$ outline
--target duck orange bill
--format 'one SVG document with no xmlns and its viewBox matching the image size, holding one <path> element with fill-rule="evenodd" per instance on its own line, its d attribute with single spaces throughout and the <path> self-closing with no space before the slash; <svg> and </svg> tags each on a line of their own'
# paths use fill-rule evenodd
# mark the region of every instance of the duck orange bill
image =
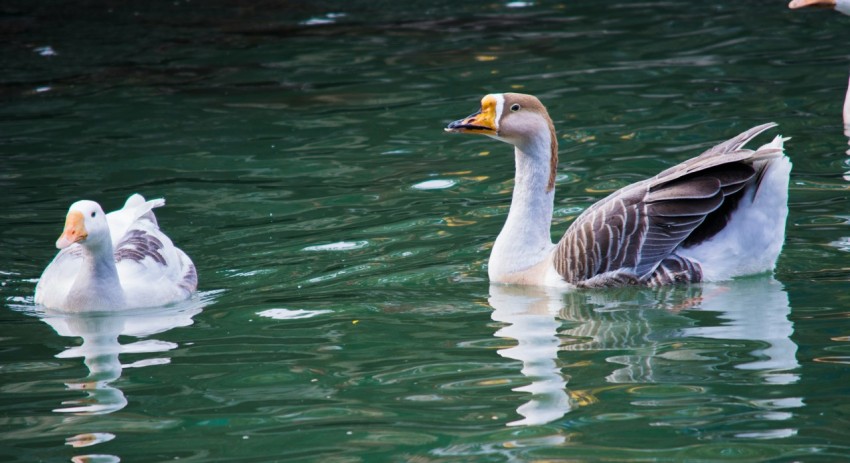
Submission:
<svg viewBox="0 0 850 463">
<path fill-rule="evenodd" d="M 476 133 L 488 135 L 495 135 L 498 131 L 496 120 L 496 107 L 495 103 L 491 104 L 485 99 L 482 103 L 482 108 L 477 112 L 463 119 L 452 122 L 444 129 L 448 132 L 461 133 Z"/>
<path fill-rule="evenodd" d="M 78 211 L 70 211 L 67 216 L 64 230 L 62 234 L 56 242 L 56 247 L 59 249 L 63 249 L 77 242 L 79 242 L 87 238 L 88 234 L 85 228 L 85 222 L 83 214 Z"/>
</svg>

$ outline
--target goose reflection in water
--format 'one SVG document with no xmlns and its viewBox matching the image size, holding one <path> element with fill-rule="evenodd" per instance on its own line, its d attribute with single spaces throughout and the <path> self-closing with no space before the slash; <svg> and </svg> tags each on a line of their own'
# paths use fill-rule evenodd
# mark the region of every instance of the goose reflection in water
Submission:
<svg viewBox="0 0 850 463">
<path fill-rule="evenodd" d="M 717 339 L 759 341 L 767 347 L 752 350 L 750 354 L 755 360 L 735 364 L 736 369 L 759 371 L 764 382 L 775 384 L 790 384 L 799 380 L 799 375 L 793 371 L 800 367 L 796 358 L 797 346 L 791 338 L 794 330 L 793 324 L 788 318 L 791 311 L 787 293 L 783 289 L 781 283 L 772 278 L 742 279 L 726 284 L 706 285 L 697 309 L 706 312 L 716 312 L 722 321 L 720 325 L 687 328 L 682 331 L 684 336 Z"/>
<path fill-rule="evenodd" d="M 849 79 L 843 109 L 843 122 L 844 134 L 847 140 L 848 146 L 850 146 L 850 81 Z M 835 241 L 831 242 L 830 245 L 846 252 L 850 250 L 850 237 L 844 236 Z M 845 167 L 850 167 L 850 147 L 844 152 L 848 156 L 844 162 Z M 850 216 L 844 215 L 839 215 L 838 218 L 844 220 L 844 224 L 850 224 Z M 844 180 L 850 182 L 850 170 L 844 172 L 843 177 Z"/>
<path fill-rule="evenodd" d="M 557 354 L 561 344 L 557 334 L 561 324 L 555 317 L 561 307 L 561 290 L 529 286 L 513 286 L 491 285 L 489 302 L 493 310 L 491 319 L 507 324 L 497 331 L 493 336 L 510 338 L 517 341 L 517 346 L 501 349 L 497 352 L 502 356 L 523 362 L 522 374 L 531 379 L 531 384 L 513 389 L 517 391 L 532 393 L 531 399 L 516 410 L 524 419 L 508 423 L 510 425 L 532 425 L 548 423 L 564 416 L 571 408 L 570 398 L 565 388 L 566 382 L 557 363 Z"/>
<path fill-rule="evenodd" d="M 845 94 L 845 99 L 843 107 L 843 120 L 845 128 L 845 134 L 850 138 L 850 79 L 848 79 L 848 86 L 847 90 Z"/>
<path fill-rule="evenodd" d="M 850 145 L 850 79 L 848 79 L 848 86 L 846 91 L 842 114 L 843 118 L 844 135 L 848 138 L 848 145 Z M 850 172 L 845 172 L 844 179 L 850 181 Z M 845 153 L 850 157 L 850 148 L 848 148 Z"/>
<path fill-rule="evenodd" d="M 56 355 L 57 358 L 82 358 L 89 371 L 87 377 L 65 383 L 71 391 L 85 391 L 86 397 L 62 402 L 62 406 L 53 411 L 81 417 L 67 420 L 66 425 L 75 427 L 84 425 L 88 428 L 91 421 L 80 421 L 83 416 L 110 414 L 123 409 L 128 403 L 124 393 L 112 384 L 120 378 L 124 369 L 169 364 L 170 357 L 155 357 L 137 361 L 130 364 L 121 364 L 119 354 L 133 354 L 166 352 L 179 347 L 176 343 L 152 339 L 146 339 L 124 344 L 119 343 L 119 336 L 142 338 L 165 332 L 174 328 L 188 326 L 193 323 L 193 317 L 202 311 L 203 307 L 211 303 L 214 293 L 206 293 L 176 305 L 155 309 L 128 310 L 115 312 L 71 313 L 46 310 L 36 314 L 61 336 L 82 338 L 82 344 L 70 347 Z M 68 437 L 66 444 L 76 447 L 86 447 L 111 440 L 116 436 L 107 432 L 88 432 Z M 97 462 L 120 461 L 117 457 L 109 455 L 82 455 L 74 457 L 73 461 Z"/>
<path fill-rule="evenodd" d="M 576 361 L 576 355 L 610 351 L 618 353 L 604 358 L 608 363 L 619 365 L 604 378 L 606 382 L 613 384 L 671 383 L 717 381 L 725 383 L 735 379 L 718 373 L 718 364 L 731 364 L 740 371 L 757 371 L 756 377 L 742 376 L 741 381 L 768 384 L 788 384 L 798 381 L 797 345 L 792 341 L 793 325 L 788 318 L 790 307 L 787 294 L 780 283 L 771 277 L 758 277 L 720 283 L 650 289 L 630 288 L 620 290 L 563 292 L 532 287 L 491 286 L 489 301 L 494 310 L 491 318 L 507 324 L 494 334 L 516 340 L 516 346 L 499 350 L 499 355 L 522 361 L 522 372 L 531 383 L 513 390 L 531 393 L 531 398 L 516 410 L 524 418 L 507 424 L 512 425 L 545 424 L 561 418 L 576 406 L 559 365 L 559 352 L 566 362 Z M 705 346 L 698 338 L 748 341 L 737 345 L 756 344 L 747 348 L 746 355 L 728 355 L 726 343 L 719 347 Z M 716 313 L 718 321 L 697 324 L 696 318 L 707 318 L 699 313 Z M 581 386 L 581 371 L 577 369 L 573 379 Z M 799 404 L 799 399 L 782 402 Z"/>
<path fill-rule="evenodd" d="M 760 360 L 735 364 L 736 368 L 744 370 L 760 370 L 763 382 L 785 384 L 799 379 L 792 371 L 799 367 L 796 357 L 797 345 L 790 339 L 794 326 L 788 319 L 790 308 L 787 294 L 778 281 L 770 277 L 759 277 L 676 288 L 614 292 L 575 293 L 566 295 L 560 318 L 580 324 L 561 333 L 574 340 L 562 348 L 567 351 L 606 350 L 629 350 L 631 354 L 611 356 L 607 361 L 624 366 L 612 372 L 606 379 L 611 383 L 648 383 L 702 379 L 711 374 L 703 369 L 689 370 L 692 377 L 688 378 L 678 361 L 702 360 L 708 362 L 710 358 L 727 354 L 693 349 L 671 346 L 683 343 L 688 338 L 697 338 L 753 341 L 769 347 L 750 351 L 750 355 Z M 697 312 L 717 312 L 721 323 L 711 326 L 693 327 Z"/>
<path fill-rule="evenodd" d="M 847 144 L 850 145 L 850 79 L 848 79 L 847 86 L 847 93 L 844 94 L 844 109 L 841 114 L 844 121 L 844 136 L 847 137 Z M 850 172 L 844 172 L 844 180 L 850 181 Z M 850 157 L 850 147 L 845 152 Z"/>
</svg>

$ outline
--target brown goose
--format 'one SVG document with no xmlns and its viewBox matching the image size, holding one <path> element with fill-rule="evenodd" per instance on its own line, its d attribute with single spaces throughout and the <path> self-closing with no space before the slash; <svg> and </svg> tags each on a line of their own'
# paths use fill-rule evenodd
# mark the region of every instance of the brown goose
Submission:
<svg viewBox="0 0 850 463">
<path fill-rule="evenodd" d="M 783 149 L 784 138 L 778 136 L 770 143 L 754 151 L 742 147 L 753 138 L 776 124 L 770 123 L 755 127 L 651 178 L 622 188 L 588 208 L 571 225 L 557 245 L 551 242 L 550 233 L 558 158 L 557 139 L 553 123 L 542 103 L 535 96 L 513 93 L 485 95 L 478 112 L 448 125 L 447 132 L 482 134 L 515 145 L 515 182 L 510 210 L 505 225 L 495 241 L 489 260 L 488 270 L 491 281 L 499 283 L 578 287 L 637 285 L 660 285 L 678 282 L 716 281 L 773 270 L 784 240 L 789 178 L 791 164 Z"/>
</svg>

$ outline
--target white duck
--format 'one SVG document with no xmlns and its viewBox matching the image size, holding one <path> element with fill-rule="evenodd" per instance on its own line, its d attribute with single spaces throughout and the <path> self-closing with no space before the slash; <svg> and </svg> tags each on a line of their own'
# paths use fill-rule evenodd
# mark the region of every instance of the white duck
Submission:
<svg viewBox="0 0 850 463">
<path fill-rule="evenodd" d="M 128 199 L 123 208 L 107 215 L 96 202 L 84 200 L 72 204 L 66 217 L 65 230 L 55 244 L 61 250 L 44 271 L 36 287 L 35 302 L 49 308 L 71 311 L 110 310 L 163 305 L 188 298 L 197 288 L 197 273 L 191 259 L 160 231 L 152 209 L 165 204 L 163 199 L 147 201 L 140 195 L 134 194 Z"/>
<path fill-rule="evenodd" d="M 482 99 L 480 111 L 448 125 L 448 132 L 482 134 L 515 145 L 515 182 L 511 205 L 505 225 L 495 241 L 489 260 L 488 273 L 492 282 L 570 287 L 581 286 L 659 285 L 677 282 L 715 281 L 773 270 L 784 241 L 789 177 L 791 165 L 783 150 L 784 137 L 778 136 L 769 144 L 754 151 L 741 148 L 752 138 L 776 124 L 766 124 L 755 127 L 651 178 L 622 188 L 588 208 L 573 222 L 557 245 L 552 243 L 550 234 L 558 157 L 556 131 L 546 109 L 536 97 L 522 93 L 489 94 Z"/>
</svg>

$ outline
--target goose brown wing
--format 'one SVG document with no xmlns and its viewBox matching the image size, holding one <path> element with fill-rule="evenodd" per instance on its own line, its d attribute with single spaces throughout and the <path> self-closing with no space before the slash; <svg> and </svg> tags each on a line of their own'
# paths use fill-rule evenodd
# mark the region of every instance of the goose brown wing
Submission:
<svg viewBox="0 0 850 463">
<path fill-rule="evenodd" d="M 587 209 L 568 229 L 556 247 L 553 259 L 554 267 L 566 282 L 582 286 L 602 286 L 646 282 L 664 259 L 672 255 L 681 244 L 701 241 L 711 237 L 725 226 L 727 219 L 736 206 L 745 186 L 752 180 L 756 172 L 752 165 L 756 152 L 740 148 L 743 144 L 774 124 L 766 124 L 753 128 L 732 139 L 714 147 L 699 156 L 673 167 L 650 179 L 625 187 Z M 759 159 L 772 154 L 759 149 Z"/>
</svg>

